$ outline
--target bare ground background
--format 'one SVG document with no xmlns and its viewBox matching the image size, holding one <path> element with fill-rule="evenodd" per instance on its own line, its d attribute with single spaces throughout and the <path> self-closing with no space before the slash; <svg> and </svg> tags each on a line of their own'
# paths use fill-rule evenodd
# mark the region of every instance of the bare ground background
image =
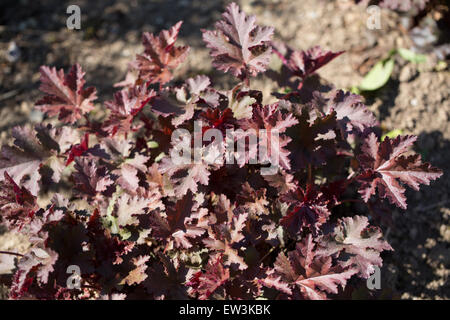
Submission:
<svg viewBox="0 0 450 320">
<path fill-rule="evenodd" d="M 187 78 L 196 73 L 208 74 L 217 83 L 224 79 L 222 74 L 211 69 L 209 54 L 201 39 L 200 28 L 210 28 L 230 1 L 220 0 L 120 0 L 116 1 L 2 0 L 0 4 L 0 142 L 9 141 L 9 131 L 13 126 L 42 121 L 42 115 L 31 109 L 38 96 L 39 66 L 44 64 L 67 68 L 74 63 L 79 62 L 87 73 L 87 82 L 99 90 L 99 101 L 110 99 L 113 92 L 112 84 L 123 79 L 128 63 L 136 53 L 141 51 L 140 36 L 143 31 L 157 32 L 174 24 L 179 20 L 185 20 L 179 40 L 192 46 L 189 58 L 177 72 Z M 395 252 L 385 255 L 385 265 L 382 270 L 383 286 L 393 287 L 396 297 L 407 299 L 450 299 L 449 275 L 450 271 L 450 201 L 449 197 L 450 145 L 449 117 L 450 113 L 450 72 L 448 67 L 436 72 L 437 59 L 430 54 L 426 63 L 415 65 L 398 59 L 393 77 L 385 87 L 365 97 L 366 103 L 377 116 L 384 130 L 401 129 L 404 134 L 415 134 L 419 136 L 415 149 L 428 161 L 444 170 L 444 176 L 419 192 L 408 192 L 409 205 L 406 211 L 392 208 L 393 226 L 384 231 Z M 382 30 L 370 30 L 365 26 L 368 15 L 362 7 L 352 5 L 350 0 L 243 0 L 237 1 L 246 12 L 257 15 L 257 23 L 276 27 L 276 37 L 299 49 L 306 49 L 317 44 L 332 50 L 345 50 L 346 53 L 322 69 L 320 75 L 340 88 L 349 88 L 358 83 L 373 64 L 394 48 L 409 48 L 410 40 L 401 30 L 399 17 L 394 13 L 382 11 Z M 0 232 L 0 250 L 25 251 L 27 243 L 15 234 Z M 66 8 L 71 4 L 80 5 L 82 13 L 81 31 L 71 31 L 66 28 Z M 20 49 L 20 57 L 14 64 L 7 60 L 8 47 L 13 40 Z M 263 91 L 268 97 L 272 83 L 257 80 L 252 86 Z"/>
</svg>

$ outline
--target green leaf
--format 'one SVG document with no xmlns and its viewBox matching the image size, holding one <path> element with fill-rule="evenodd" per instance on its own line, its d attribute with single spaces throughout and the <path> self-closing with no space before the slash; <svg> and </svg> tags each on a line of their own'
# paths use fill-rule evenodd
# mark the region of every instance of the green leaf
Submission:
<svg viewBox="0 0 450 320">
<path fill-rule="evenodd" d="M 397 51 L 402 58 L 411 62 L 416 63 L 421 63 L 425 62 L 427 58 L 425 55 L 419 54 L 416 53 L 410 50 L 402 48 L 399 48 Z"/>
<path fill-rule="evenodd" d="M 155 141 L 148 141 L 147 143 L 147 147 L 151 149 L 158 148 L 159 146 L 159 144 Z"/>
<path fill-rule="evenodd" d="M 155 162 L 159 162 L 165 155 L 165 154 L 166 153 L 162 152 L 155 158 Z"/>
<path fill-rule="evenodd" d="M 403 134 L 403 131 L 399 129 L 395 129 L 393 130 L 388 132 L 381 137 L 381 141 L 384 141 L 385 138 L 388 137 L 392 139 L 395 138 L 400 135 Z"/>
<path fill-rule="evenodd" d="M 388 81 L 393 71 L 394 65 L 394 60 L 391 58 L 389 58 L 378 62 L 368 73 L 364 78 L 360 84 L 359 89 L 363 91 L 373 91 L 378 89 L 384 86 Z"/>
<path fill-rule="evenodd" d="M 352 87 L 351 87 L 350 91 L 351 93 L 359 95 L 360 93 L 360 89 L 358 87 L 354 86 Z"/>
<path fill-rule="evenodd" d="M 282 89 L 282 92 L 286 94 L 288 94 L 292 92 L 294 90 L 290 89 L 292 88 L 286 87 Z"/>
</svg>

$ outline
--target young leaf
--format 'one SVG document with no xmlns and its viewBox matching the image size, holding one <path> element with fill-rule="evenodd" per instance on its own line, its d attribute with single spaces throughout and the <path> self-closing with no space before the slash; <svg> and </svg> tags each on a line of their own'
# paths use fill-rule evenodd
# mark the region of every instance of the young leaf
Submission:
<svg viewBox="0 0 450 320">
<path fill-rule="evenodd" d="M 372 91 L 377 90 L 385 85 L 389 80 L 394 68 L 394 59 L 388 57 L 388 59 L 380 61 L 374 66 L 364 78 L 358 88 L 364 91 Z"/>
<path fill-rule="evenodd" d="M 149 89 L 145 85 L 126 88 L 114 94 L 114 101 L 109 101 L 105 103 L 105 107 L 111 111 L 108 119 L 103 123 L 104 130 L 112 135 L 118 134 L 122 134 L 130 132 L 134 117 L 139 113 L 150 100 L 156 96 L 155 90 Z"/>
<path fill-rule="evenodd" d="M 172 73 L 186 58 L 189 51 L 189 46 L 175 46 L 179 31 L 183 22 L 181 20 L 168 30 L 161 31 L 158 36 L 145 32 L 143 36 L 144 53 L 136 56 L 136 65 L 139 72 L 139 78 L 143 81 L 147 81 L 150 83 L 158 83 L 165 84 L 173 78 Z"/>
<path fill-rule="evenodd" d="M 334 111 L 336 112 L 336 117 L 339 128 L 344 136 L 354 133 L 362 133 L 367 129 L 376 126 L 378 122 L 373 113 L 364 105 L 360 96 L 339 90 L 329 92 L 321 95 L 318 93 L 315 94 L 315 99 L 313 102 L 313 106 L 317 108 L 325 114 L 329 114 Z"/>
<path fill-rule="evenodd" d="M 73 175 L 77 188 L 85 194 L 90 196 L 94 196 L 98 193 L 104 192 L 109 186 L 113 184 L 113 181 L 108 173 L 106 167 L 98 167 L 94 159 L 82 158 L 78 158 L 75 162 L 75 167 L 76 171 Z"/>
<path fill-rule="evenodd" d="M 55 68 L 49 68 L 45 66 L 41 67 L 41 83 L 40 90 L 48 94 L 36 103 L 36 108 L 46 113 L 50 116 L 58 116 L 59 120 L 65 123 L 74 123 L 83 115 L 94 109 L 93 101 L 97 98 L 96 93 L 96 89 L 93 87 L 84 88 L 85 81 L 84 78 L 85 73 L 82 70 L 80 64 L 75 64 L 66 76 L 61 68 L 58 72 Z"/>
<path fill-rule="evenodd" d="M 410 50 L 404 48 L 400 48 L 396 50 L 402 58 L 411 62 L 416 63 L 422 63 L 426 61 L 426 56 L 421 54 L 418 54 Z"/>
<path fill-rule="evenodd" d="M 273 32 L 273 28 L 269 27 L 260 27 L 255 24 L 256 16 L 246 16 L 245 13 L 241 12 L 237 4 L 231 3 L 223 15 L 223 19 L 215 24 L 216 30 L 212 31 L 203 30 L 203 39 L 211 50 L 211 55 L 214 59 L 213 66 L 225 72 L 230 72 L 235 76 L 243 79 L 249 76 L 256 76 L 259 72 L 264 72 L 270 61 L 271 49 L 268 44 L 271 40 Z"/>
<path fill-rule="evenodd" d="M 305 228 L 309 228 L 315 235 L 318 231 L 320 226 L 326 222 L 330 214 L 326 205 L 318 192 L 313 185 L 307 185 L 306 191 L 299 187 L 294 191 L 292 191 L 281 198 L 290 205 L 290 209 L 286 215 L 280 220 L 280 224 L 287 228 L 290 233 L 294 235 L 301 232 Z"/>
<path fill-rule="evenodd" d="M 328 51 L 323 49 L 319 46 L 315 46 L 305 51 L 298 51 L 288 47 L 275 49 L 275 51 L 280 58 L 288 69 L 295 75 L 303 79 L 304 79 L 311 75 L 316 71 L 330 62 L 339 56 L 344 53 L 344 51 L 336 52 Z M 279 51 L 286 51 L 285 55 Z"/>
</svg>

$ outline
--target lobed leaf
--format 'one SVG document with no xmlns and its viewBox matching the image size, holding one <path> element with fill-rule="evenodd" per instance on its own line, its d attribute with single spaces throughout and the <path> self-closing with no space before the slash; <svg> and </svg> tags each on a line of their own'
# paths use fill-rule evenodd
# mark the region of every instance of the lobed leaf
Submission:
<svg viewBox="0 0 450 320">
<path fill-rule="evenodd" d="M 268 44 L 271 40 L 273 32 L 273 28 L 269 27 L 262 27 L 255 25 L 255 16 L 246 16 L 239 8 L 237 4 L 231 3 L 227 8 L 222 20 L 216 23 L 216 30 L 212 31 L 203 30 L 203 39 L 211 50 L 211 55 L 213 58 L 213 66 L 220 70 L 231 73 L 235 76 L 241 78 L 245 78 L 249 76 L 256 76 L 259 72 L 264 72 L 270 61 L 271 48 Z"/>
</svg>

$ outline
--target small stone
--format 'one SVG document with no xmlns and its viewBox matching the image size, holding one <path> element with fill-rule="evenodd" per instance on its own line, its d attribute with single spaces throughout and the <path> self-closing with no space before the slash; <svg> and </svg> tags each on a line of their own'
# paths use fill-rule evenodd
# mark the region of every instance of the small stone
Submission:
<svg viewBox="0 0 450 320">
<path fill-rule="evenodd" d="M 6 54 L 6 58 L 10 63 L 14 63 L 18 61 L 20 59 L 21 53 L 20 49 L 14 41 L 12 41 L 11 43 L 10 41 Z"/>
<path fill-rule="evenodd" d="M 399 81 L 402 82 L 408 82 L 414 78 L 416 76 L 417 72 L 414 68 L 411 67 L 411 65 L 405 65 L 407 66 L 403 67 L 400 73 L 399 77 Z"/>
<path fill-rule="evenodd" d="M 30 111 L 31 107 L 30 109 L 30 104 L 27 102 L 26 101 L 22 101 L 22 103 L 20 105 L 20 110 L 22 113 L 26 113 Z"/>
<path fill-rule="evenodd" d="M 425 248 L 429 249 L 433 248 L 436 244 L 436 240 L 432 238 L 428 238 L 426 239 Z"/>
<path fill-rule="evenodd" d="M 36 109 L 32 109 L 29 115 L 29 118 L 31 122 L 35 123 L 39 123 L 43 121 L 44 114 L 40 111 Z"/>
<path fill-rule="evenodd" d="M 444 241 L 449 242 L 450 242 L 450 226 L 446 225 L 441 225 L 440 228 L 440 233 L 444 240 Z"/>
</svg>

